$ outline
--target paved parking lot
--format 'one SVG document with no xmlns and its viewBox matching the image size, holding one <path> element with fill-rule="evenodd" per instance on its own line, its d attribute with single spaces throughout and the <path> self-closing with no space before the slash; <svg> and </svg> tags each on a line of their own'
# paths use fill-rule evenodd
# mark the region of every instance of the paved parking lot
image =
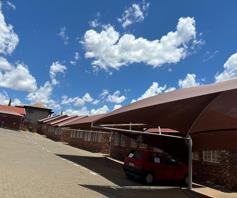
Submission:
<svg viewBox="0 0 237 198">
<path fill-rule="evenodd" d="M 0 198 L 73 198 L 84 197 L 88 198 L 93 197 L 124 197 L 128 198 L 133 197 L 139 198 L 140 197 L 168 197 L 166 198 L 177 197 L 183 198 L 192 197 L 201 197 L 200 195 L 174 187 L 156 186 L 142 186 L 142 184 L 127 179 L 123 173 L 121 164 L 113 161 L 101 154 L 89 152 L 72 147 L 59 142 L 55 142 L 37 134 L 26 132 L 20 132 L 3 129 L 0 129 Z"/>
</svg>

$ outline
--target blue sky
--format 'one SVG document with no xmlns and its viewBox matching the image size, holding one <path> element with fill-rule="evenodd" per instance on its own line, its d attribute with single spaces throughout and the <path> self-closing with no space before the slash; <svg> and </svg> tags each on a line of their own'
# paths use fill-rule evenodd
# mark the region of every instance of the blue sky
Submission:
<svg viewBox="0 0 237 198">
<path fill-rule="evenodd" d="M 96 0 L 81 1 L 71 0 L 57 0 L 52 1 L 42 0 L 28 1 L 1 1 L 0 22 L 0 103 L 7 104 L 10 97 L 14 104 L 32 104 L 40 102 L 58 112 L 62 110 L 69 114 L 91 114 L 104 113 L 147 97 L 173 90 L 228 80 L 237 77 L 237 14 L 236 10 L 237 2 L 233 0 L 225 1 L 204 0 L 196 1 L 183 0 L 179 1 L 159 0 L 122 1 Z"/>
</svg>

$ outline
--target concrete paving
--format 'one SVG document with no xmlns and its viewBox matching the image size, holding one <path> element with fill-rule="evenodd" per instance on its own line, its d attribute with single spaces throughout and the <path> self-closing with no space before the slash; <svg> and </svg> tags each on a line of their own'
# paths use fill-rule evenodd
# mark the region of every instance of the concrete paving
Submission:
<svg viewBox="0 0 237 198">
<path fill-rule="evenodd" d="M 27 132 L 20 132 L 4 129 L 0 129 L 0 198 L 76 198 L 112 197 L 141 198 L 156 197 L 165 198 L 178 197 L 182 198 L 193 197 L 205 197 L 197 193 L 192 192 L 175 187 L 157 186 L 144 186 L 140 183 L 133 181 L 127 179 L 122 170 L 122 165 L 108 158 L 101 154 L 89 152 L 66 145 L 60 142 L 54 142 L 38 134 Z"/>
<path fill-rule="evenodd" d="M 196 185 L 200 187 L 193 188 L 193 191 L 199 193 L 199 194 L 208 195 L 209 197 L 216 198 L 237 198 L 237 192 L 225 191 L 227 190 L 223 191 L 219 190 L 208 187 L 207 186 L 198 185 Z"/>
</svg>

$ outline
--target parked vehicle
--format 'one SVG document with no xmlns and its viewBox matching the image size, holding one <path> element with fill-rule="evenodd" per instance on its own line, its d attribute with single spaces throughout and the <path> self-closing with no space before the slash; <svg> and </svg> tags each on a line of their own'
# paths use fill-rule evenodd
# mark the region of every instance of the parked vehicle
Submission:
<svg viewBox="0 0 237 198">
<path fill-rule="evenodd" d="M 176 160 L 167 154 L 155 152 L 138 150 L 137 150 L 130 152 L 128 156 L 125 158 L 123 167 L 125 172 L 128 177 L 142 178 L 147 184 L 151 184 L 156 181 L 175 181 L 185 183 L 187 183 L 188 168 L 185 164 Z"/>
</svg>

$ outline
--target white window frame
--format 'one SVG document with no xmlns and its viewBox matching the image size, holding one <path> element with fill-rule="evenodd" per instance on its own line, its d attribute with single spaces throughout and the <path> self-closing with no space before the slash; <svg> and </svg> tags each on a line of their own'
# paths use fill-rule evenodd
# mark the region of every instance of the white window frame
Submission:
<svg viewBox="0 0 237 198">
<path fill-rule="evenodd" d="M 220 161 L 220 151 L 216 150 L 204 150 L 203 153 L 203 160 L 204 162 L 219 163 Z"/>
<path fill-rule="evenodd" d="M 128 137 L 122 134 L 120 136 L 120 145 L 121 147 L 125 147 L 126 145 L 126 137 Z"/>
<path fill-rule="evenodd" d="M 97 142 L 102 142 L 102 133 L 98 133 L 97 136 Z"/>
<path fill-rule="evenodd" d="M 115 133 L 114 136 L 114 144 L 115 146 L 119 146 L 120 144 L 120 134 L 119 133 Z"/>
<path fill-rule="evenodd" d="M 84 133 L 83 131 L 80 131 L 80 137 L 78 138 L 83 139 Z"/>
<path fill-rule="evenodd" d="M 136 139 L 132 138 L 130 138 L 130 147 L 135 148 L 137 148 L 137 143 Z"/>
<path fill-rule="evenodd" d="M 87 133 L 85 131 L 84 134 L 83 140 L 86 141 L 87 141 Z"/>
<path fill-rule="evenodd" d="M 89 143 L 91 140 L 91 133 L 89 132 L 87 136 L 87 139 Z"/>
</svg>

